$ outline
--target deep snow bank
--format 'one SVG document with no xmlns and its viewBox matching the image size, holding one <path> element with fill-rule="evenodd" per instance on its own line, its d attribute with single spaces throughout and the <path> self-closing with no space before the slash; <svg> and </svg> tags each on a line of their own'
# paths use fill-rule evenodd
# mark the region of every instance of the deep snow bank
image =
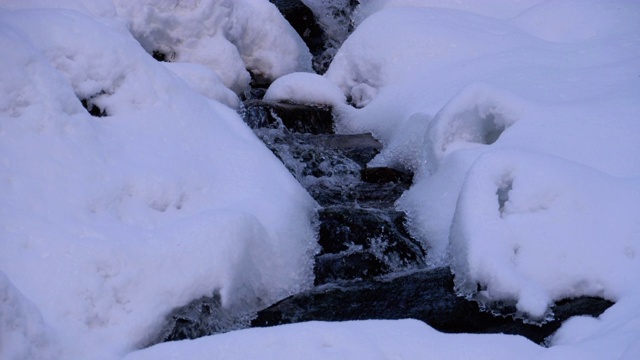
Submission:
<svg viewBox="0 0 640 360">
<path fill-rule="evenodd" d="M 232 109 L 195 92 L 187 83 L 149 56 L 117 20 L 105 18 L 97 19 L 77 11 L 57 9 L 0 11 L 0 45 L 10 51 L 0 57 L 0 184 L 0 267 L 13 285 L 3 278 L 1 307 L 2 321 L 2 351 L 8 354 L 33 349 L 27 354 L 39 359 L 46 354 L 37 351 L 48 343 L 38 329 L 48 327 L 64 358 L 115 358 L 143 344 L 157 329 L 168 310 L 201 296 L 220 291 L 223 305 L 242 310 L 267 303 L 312 284 L 312 255 L 316 249 L 312 220 L 315 203 Z M 106 117 L 91 117 L 79 101 L 84 98 L 105 111 Z M 12 323 L 27 329 L 18 339 Z M 19 290 L 34 306 L 15 294 Z M 192 70 L 171 69 L 183 74 Z M 42 326 L 35 308 L 42 314 Z"/>
</svg>

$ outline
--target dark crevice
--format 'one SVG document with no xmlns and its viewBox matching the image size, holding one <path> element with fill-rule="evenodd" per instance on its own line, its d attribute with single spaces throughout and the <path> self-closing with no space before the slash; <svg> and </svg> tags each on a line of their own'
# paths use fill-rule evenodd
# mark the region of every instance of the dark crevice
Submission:
<svg viewBox="0 0 640 360">
<path fill-rule="evenodd" d="M 153 50 L 151 54 L 154 59 L 160 62 L 170 62 L 174 61 L 177 55 L 175 52 L 166 52 L 159 50 Z"/>
<path fill-rule="evenodd" d="M 107 93 L 104 90 L 87 98 L 79 98 L 82 105 L 87 111 L 91 116 L 98 117 L 104 117 L 109 116 L 105 108 L 102 108 L 94 102 L 99 98 Z"/>
</svg>

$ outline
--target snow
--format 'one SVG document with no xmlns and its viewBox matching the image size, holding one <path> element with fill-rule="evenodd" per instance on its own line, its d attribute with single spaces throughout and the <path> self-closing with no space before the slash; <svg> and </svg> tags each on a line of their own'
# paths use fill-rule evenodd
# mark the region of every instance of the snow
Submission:
<svg viewBox="0 0 640 360">
<path fill-rule="evenodd" d="M 317 104 L 337 106 L 345 104 L 346 99 L 339 88 L 327 79 L 319 75 L 310 73 L 292 73 L 279 78 L 271 84 L 264 96 L 264 100 L 273 101 L 288 101 L 303 104 Z"/>
<path fill-rule="evenodd" d="M 413 233 L 429 247 L 429 260 L 434 266 L 451 262 L 459 292 L 489 305 L 496 301 L 516 301 L 518 310 L 534 318 L 543 318 L 554 300 L 588 294 L 617 300 L 629 293 L 629 284 L 638 283 L 639 264 L 634 255 L 640 240 L 638 199 L 640 168 L 640 149 L 633 135 L 640 133 L 637 77 L 640 28 L 635 20 L 640 13 L 640 7 L 634 3 L 551 1 L 538 4 L 510 19 L 480 15 L 475 11 L 426 6 L 428 1 L 417 7 L 407 7 L 408 2 L 390 2 L 389 7 L 372 12 L 345 42 L 325 75 L 349 96 L 366 86 L 367 96 L 358 96 L 355 105 L 363 109 L 343 111 L 341 128 L 348 132 L 370 131 L 387 145 L 371 165 L 404 168 L 416 172 L 415 184 L 400 200 L 397 207 L 408 212 Z M 569 9 L 574 11 L 569 22 L 564 18 Z"/>
<path fill-rule="evenodd" d="M 486 303 L 493 300 L 518 299 L 517 309 L 540 319 L 553 300 L 583 295 L 604 297 L 615 301 L 638 290 L 628 286 L 639 282 L 640 263 L 636 255 L 640 245 L 635 237 L 640 233 L 640 213 L 635 209 L 640 200 L 640 183 L 609 176 L 582 165 L 556 157 L 512 150 L 494 151 L 480 156 L 469 169 L 458 198 L 450 235 L 450 243 L 457 289 L 464 294 L 474 294 L 479 284 L 484 289 L 476 295 Z"/>
<path fill-rule="evenodd" d="M 191 63 L 174 63 L 168 62 L 162 64 L 168 69 L 177 75 L 183 80 L 196 92 L 211 99 L 222 103 L 232 108 L 240 108 L 240 101 L 236 94 L 224 85 L 222 80 L 218 73 L 203 65 Z"/>
<path fill-rule="evenodd" d="M 5 359 L 26 359 L 30 358 L 49 359 L 56 359 L 61 355 L 51 331 L 44 322 L 36 306 L 31 303 L 13 286 L 4 273 L 0 272 L 0 308 L 0 335 L 0 358 Z"/>
<path fill-rule="evenodd" d="M 275 6 L 266 0 L 224 0 L 200 1 L 150 0 L 140 1 L 114 0 L 119 15 L 128 21 L 132 33 L 144 48 L 149 52 L 160 51 L 168 55 L 172 61 L 194 63 L 204 65 L 217 72 L 222 79 L 225 86 L 238 93 L 248 89 L 250 78 L 249 69 L 256 77 L 273 80 L 288 73 L 299 71 L 311 71 L 311 54 L 302 40 L 280 13 Z"/>
<path fill-rule="evenodd" d="M 311 74 L 311 56 L 300 38 L 268 0 L 138 1 L 23 0 L 0 4 L 0 46 L 7 50 L 0 61 L 0 358 L 138 359 L 189 358 L 354 358 L 635 359 L 640 357 L 640 157 L 639 4 L 632 1 L 581 0 L 457 1 L 427 0 L 372 0 L 359 5 L 355 15 L 356 29 L 342 45 L 325 76 Z M 584 295 L 600 296 L 617 302 L 598 318 L 575 317 L 565 322 L 544 349 L 519 336 L 443 334 L 415 320 L 296 324 L 265 329 L 249 329 L 188 341 L 161 344 L 139 351 L 156 333 L 169 310 L 216 291 L 230 311 L 249 311 L 312 285 L 312 257 L 315 251 L 314 201 L 238 117 L 238 93 L 247 89 L 252 72 L 257 80 L 275 80 L 264 97 L 268 100 L 332 105 L 338 118 L 337 130 L 347 133 L 372 132 L 385 146 L 371 164 L 414 171 L 414 184 L 396 205 L 407 213 L 412 234 L 427 246 L 430 265 L 451 265 L 459 293 L 491 307 L 496 302 L 514 303 L 521 315 L 540 320 L 551 314 L 554 300 Z M 106 117 L 91 117 L 79 102 L 84 99 L 104 110 Z M 162 50 L 173 62 L 160 64 L 148 54 Z M 317 14 L 323 13 L 319 1 L 305 0 Z M 324 18 L 324 28 L 333 29 L 338 25 Z M 337 45 L 345 34 L 333 33 Z"/>
<path fill-rule="evenodd" d="M 117 358 L 150 340 L 169 311 L 201 296 L 219 292 L 224 306 L 244 312 L 312 285 L 312 256 L 316 248 L 314 229 L 314 201 L 257 138 L 233 110 L 194 91 L 175 71 L 186 77 L 204 69 L 185 65 L 164 65 L 151 58 L 123 26 L 67 9 L 0 11 L 2 47 L 13 50 L 2 57 L 0 119 L 0 183 L 0 267 L 12 284 L 9 300 L 0 304 L 3 314 L 13 314 L 12 307 L 25 308 L 30 300 L 59 342 L 63 358 L 83 358 L 95 353 L 100 358 Z M 8 354 L 24 351 L 24 341 L 35 341 L 39 347 L 37 316 L 24 317 L 24 340 L 2 344 Z M 79 101 L 88 98 L 106 111 L 107 117 L 91 117 Z M 10 295 L 19 291 L 25 297 Z"/>
<path fill-rule="evenodd" d="M 505 335 L 447 335 L 439 333 L 420 321 L 414 320 L 382 321 L 371 320 L 336 323 L 310 322 L 270 328 L 256 328 L 188 341 L 165 343 L 133 353 L 124 359 L 129 360 L 162 359 L 178 359 L 187 354 L 190 359 L 356 359 L 401 359 L 444 358 L 459 359 L 468 358 L 511 359 L 517 354 L 520 359 L 534 359 L 530 354 L 541 353 L 543 349 L 521 337 Z"/>
<path fill-rule="evenodd" d="M 609 311 L 602 315 L 600 319 L 576 317 L 567 321 L 572 325 L 590 325 L 580 331 L 582 338 L 557 340 L 553 347 L 547 348 L 540 347 L 519 336 L 496 334 L 442 334 L 416 319 L 351 321 L 337 323 L 327 322 L 311 322 L 279 326 L 270 328 L 254 328 L 197 339 L 165 343 L 129 354 L 124 360 L 167 359 L 254 359 L 422 359 L 428 358 L 447 359 L 464 359 L 471 358 L 501 360 L 517 359 L 626 359 L 637 359 L 640 334 L 637 324 L 638 308 L 629 308 L 627 303 L 626 314 L 633 313 L 631 321 Z M 596 324 L 583 324 L 590 321 Z"/>
</svg>

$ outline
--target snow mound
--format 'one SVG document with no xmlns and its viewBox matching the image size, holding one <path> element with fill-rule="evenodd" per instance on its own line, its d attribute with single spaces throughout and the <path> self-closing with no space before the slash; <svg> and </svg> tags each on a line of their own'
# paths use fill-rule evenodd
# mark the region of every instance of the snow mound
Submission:
<svg viewBox="0 0 640 360">
<path fill-rule="evenodd" d="M 319 75 L 310 73 L 293 73 L 284 76 L 276 80 L 268 89 L 264 97 L 265 100 L 274 101 L 290 101 L 302 104 L 315 104 L 332 105 L 334 106 L 345 103 L 346 99 L 339 88 L 327 79 Z"/>
<path fill-rule="evenodd" d="M 313 285 L 312 258 L 316 245 L 313 225 L 316 204 L 268 149 L 262 144 L 234 110 L 195 91 L 176 72 L 187 78 L 204 69 L 186 65 L 163 65 L 149 56 L 124 28 L 70 9 L 0 11 L 0 45 L 13 51 L 0 58 L 0 137 L 0 267 L 12 284 L 39 310 L 67 357 L 82 359 L 97 354 L 102 358 L 115 359 L 144 344 L 158 331 L 169 311 L 199 297 L 219 292 L 223 306 L 235 311 L 247 311 Z M 101 108 L 101 117 L 91 116 L 80 100 Z M 13 336 L 12 330 L 2 327 L 1 340 Z M 1 289 L 8 289 L 3 276 Z"/>
<path fill-rule="evenodd" d="M 584 166 L 554 157 L 544 156 L 511 150 L 489 152 L 479 157 L 468 172 L 458 199 L 450 236 L 451 255 L 457 290 L 466 295 L 476 295 L 480 301 L 517 300 L 517 309 L 536 318 L 542 318 L 552 301 L 570 297 L 587 296 L 600 296 L 614 301 L 630 292 L 629 285 L 639 282 L 640 260 L 637 255 L 640 248 L 640 216 L 636 210 L 640 197 L 640 187 L 637 182 L 612 177 Z"/>
<path fill-rule="evenodd" d="M 218 73 L 227 87 L 238 93 L 247 89 L 250 81 L 249 70 L 257 79 L 271 81 L 285 74 L 298 71 L 311 71 L 311 54 L 302 40 L 273 4 L 265 0 L 217 0 L 195 1 L 151 0 L 140 1 L 114 0 L 119 15 L 128 20 L 131 32 L 144 48 L 150 53 L 157 51 L 165 55 L 170 61 L 196 63 L 206 66 Z"/>
</svg>

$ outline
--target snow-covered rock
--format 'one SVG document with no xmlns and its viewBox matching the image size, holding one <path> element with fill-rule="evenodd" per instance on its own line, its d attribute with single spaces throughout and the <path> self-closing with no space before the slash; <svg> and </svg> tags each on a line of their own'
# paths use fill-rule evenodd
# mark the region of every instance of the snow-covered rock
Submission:
<svg viewBox="0 0 640 360">
<path fill-rule="evenodd" d="M 195 91 L 193 73 L 204 69 L 179 65 L 166 67 L 148 55 L 122 25 L 70 9 L 36 9 L 32 10 L 0 10 L 0 45 L 12 51 L 0 57 L 0 184 L 0 267 L 11 282 L 10 295 L 18 291 L 31 301 L 58 343 L 65 358 L 117 358 L 148 341 L 170 310 L 200 296 L 220 293 L 223 306 L 244 310 L 303 289 L 313 284 L 312 257 L 316 247 L 312 223 L 315 203 L 232 109 Z M 21 352 L 25 341 L 4 343 L 15 334 L 3 326 L 1 336 L 6 353 Z M 80 99 L 88 99 L 105 111 L 105 117 L 92 117 L 82 106 Z M 227 97 L 226 92 L 204 87 L 211 97 Z M 13 299 L 2 303 L 3 314 L 16 306 Z M 24 334 L 28 341 L 41 332 L 35 328 Z M 29 356 L 40 358 L 36 348 Z M 35 317 L 29 309 L 24 316 Z"/>
<path fill-rule="evenodd" d="M 298 71 L 311 71 L 311 55 L 307 47 L 299 36 L 274 5 L 266 0 L 217 0 L 199 1 L 149 0 L 142 1 L 114 0 L 119 15 L 127 20 L 132 34 L 148 52 L 158 51 L 168 55 L 171 61 L 202 64 L 217 72 L 223 80 L 224 85 L 238 93 L 247 90 L 250 80 L 249 70 L 256 78 L 272 81 L 285 74 Z"/>
</svg>

